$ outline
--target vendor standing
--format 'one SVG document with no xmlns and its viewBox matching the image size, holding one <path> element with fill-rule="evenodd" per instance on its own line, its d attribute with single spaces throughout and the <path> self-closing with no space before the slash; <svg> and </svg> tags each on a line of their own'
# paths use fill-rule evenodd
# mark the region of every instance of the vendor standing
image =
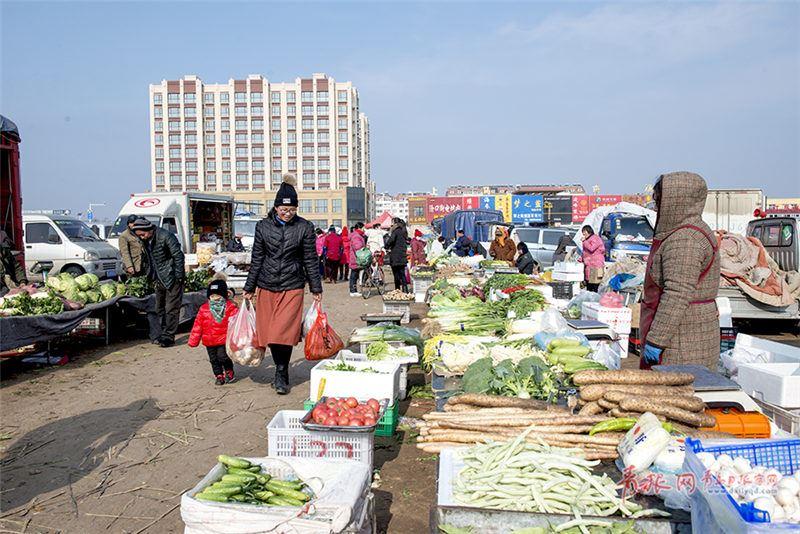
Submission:
<svg viewBox="0 0 800 534">
<path fill-rule="evenodd" d="M 498 226 L 495 231 L 495 237 L 490 246 L 489 254 L 493 259 L 507 261 L 512 265 L 514 265 L 514 261 L 517 251 L 517 247 L 514 241 L 508 236 L 508 232 L 506 228 Z"/>
<path fill-rule="evenodd" d="M 119 236 L 118 243 L 120 254 L 125 272 L 129 276 L 139 276 L 144 273 L 143 264 L 144 251 L 142 242 L 132 229 L 133 225 L 137 219 L 137 215 L 129 215 L 126 222 L 128 227 Z"/>
<path fill-rule="evenodd" d="M 0 229 L 0 296 L 5 295 L 9 290 L 6 279 L 6 274 L 16 286 L 27 284 L 27 277 L 24 269 L 14 256 L 12 249 L 12 243 L 5 232 Z"/>
<path fill-rule="evenodd" d="M 419 229 L 415 229 L 414 236 L 411 240 L 410 246 L 411 252 L 411 267 L 415 267 L 419 265 L 424 265 L 427 261 L 425 251 L 426 243 L 423 239 L 423 234 Z"/>
<path fill-rule="evenodd" d="M 719 319 L 715 299 L 719 288 L 720 266 L 717 242 L 711 230 L 701 217 L 707 196 L 707 185 L 702 177 L 694 173 L 677 172 L 660 176 L 654 187 L 653 196 L 657 211 L 655 233 L 646 269 L 640 319 L 640 334 L 644 348 L 640 367 L 646 369 L 653 365 L 693 364 L 705 366 L 715 372 L 720 351 Z"/>
<path fill-rule="evenodd" d="M 276 194 L 273 209 L 256 225 L 250 270 L 244 288 L 244 298 L 255 300 L 257 342 L 260 347 L 269 347 L 275 364 L 275 374 L 273 385 L 277 393 L 283 395 L 289 393 L 289 364 L 293 346 L 299 343 L 301 336 L 304 287 L 307 281 L 314 300 L 319 303 L 322 299 L 322 284 L 318 266 L 315 230 L 313 224 L 297 215 L 298 199 L 294 186 L 296 182 L 293 175 L 286 175 Z"/>
<path fill-rule="evenodd" d="M 143 243 L 144 252 L 147 259 L 147 274 L 155 287 L 155 306 L 158 321 L 150 323 L 150 339 L 164 348 L 173 345 L 179 322 L 180 310 L 182 305 L 185 276 L 185 260 L 180 243 L 174 234 L 162 228 L 158 228 L 146 218 L 137 218 L 131 227 L 135 234 Z"/>
<path fill-rule="evenodd" d="M 602 239 L 596 235 L 591 226 L 585 225 L 582 229 L 582 233 L 584 240 L 582 246 L 583 250 L 581 260 L 584 264 L 584 271 L 587 291 L 597 292 L 600 284 L 596 282 L 592 283 L 592 280 L 597 280 L 599 274 L 604 268 L 605 246 Z M 598 278 L 603 278 L 601 273 Z"/>
</svg>

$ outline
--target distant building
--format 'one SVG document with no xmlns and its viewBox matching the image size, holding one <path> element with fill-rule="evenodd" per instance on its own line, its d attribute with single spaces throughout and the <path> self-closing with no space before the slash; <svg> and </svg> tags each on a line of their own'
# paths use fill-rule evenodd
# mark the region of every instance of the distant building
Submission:
<svg viewBox="0 0 800 534">
<path fill-rule="evenodd" d="M 448 187 L 446 191 L 446 196 L 488 195 L 513 193 L 517 186 L 511 185 L 457 185 Z"/>
<path fill-rule="evenodd" d="M 272 82 L 260 75 L 251 75 L 244 79 L 233 79 L 221 84 L 207 84 L 194 75 L 150 85 L 149 97 L 152 190 L 157 191 L 200 191 L 232 194 L 237 200 L 261 202 L 268 209 L 285 172 L 297 176 L 300 214 L 320 227 L 338 226 L 368 219 L 374 216 L 374 203 L 371 198 L 376 190 L 370 176 L 369 120 L 360 110 L 358 92 L 351 82 L 339 82 L 324 74 L 314 74 L 310 77 L 283 83 Z"/>
<path fill-rule="evenodd" d="M 515 194 L 559 194 L 582 195 L 586 193 L 582 185 L 576 184 L 569 185 L 518 185 L 513 192 Z"/>
<path fill-rule="evenodd" d="M 390 213 L 394 217 L 398 217 L 408 222 L 409 210 L 407 197 L 400 195 L 393 196 L 386 193 L 376 194 L 375 206 L 376 204 L 376 216 L 386 212 Z"/>
</svg>

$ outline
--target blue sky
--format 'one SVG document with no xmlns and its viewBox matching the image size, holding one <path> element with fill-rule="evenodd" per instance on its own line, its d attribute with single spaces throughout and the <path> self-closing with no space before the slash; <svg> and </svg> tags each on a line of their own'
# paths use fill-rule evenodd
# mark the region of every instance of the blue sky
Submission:
<svg viewBox="0 0 800 534">
<path fill-rule="evenodd" d="M 691 169 L 703 175 L 712 187 L 762 187 L 769 196 L 800 196 L 800 3 L 781 3 L 328 3 L 100 2 L 0 3 L 2 63 L 0 111 L 18 123 L 23 139 L 24 207 L 84 209 L 89 202 L 104 202 L 109 206 L 99 214 L 114 215 L 129 194 L 149 188 L 147 84 L 192 73 L 211 83 L 258 72 L 277 82 L 321 71 L 356 84 L 371 122 L 372 173 L 379 190 L 401 191 L 468 183 L 581 183 L 610 194 L 639 191 L 660 172 Z"/>
</svg>

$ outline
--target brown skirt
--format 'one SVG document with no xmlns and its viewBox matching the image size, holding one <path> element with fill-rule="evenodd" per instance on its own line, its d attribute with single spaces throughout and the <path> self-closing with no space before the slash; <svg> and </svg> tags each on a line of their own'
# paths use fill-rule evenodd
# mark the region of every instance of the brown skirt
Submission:
<svg viewBox="0 0 800 534">
<path fill-rule="evenodd" d="M 266 347 L 270 344 L 277 344 L 293 346 L 300 342 L 302 330 L 303 302 L 304 289 L 296 289 L 283 292 L 274 292 L 257 287 L 255 294 L 256 330 L 259 347 Z"/>
</svg>

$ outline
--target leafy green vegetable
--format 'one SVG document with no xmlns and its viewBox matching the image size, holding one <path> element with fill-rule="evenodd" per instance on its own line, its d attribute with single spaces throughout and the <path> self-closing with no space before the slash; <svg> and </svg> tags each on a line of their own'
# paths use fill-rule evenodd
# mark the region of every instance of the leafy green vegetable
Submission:
<svg viewBox="0 0 800 534">
<path fill-rule="evenodd" d="M 79 288 L 84 291 L 94 288 L 98 285 L 99 279 L 96 274 L 89 273 L 85 273 L 75 278 L 75 281 Z"/>
<path fill-rule="evenodd" d="M 63 312 L 63 300 L 52 292 L 47 294 L 39 293 L 32 297 L 29 293 L 24 291 L 14 295 L 0 299 L 0 310 L 4 310 L 2 315 L 15 316 L 24 316 L 56 314 Z"/>
<path fill-rule="evenodd" d="M 408 354 L 400 348 L 391 346 L 387 341 L 375 341 L 368 346 L 366 351 L 367 359 L 370 360 L 377 361 L 408 356 Z"/>
<path fill-rule="evenodd" d="M 547 304 L 545 298 L 541 292 L 535 289 L 528 289 L 524 290 L 516 291 L 510 295 L 510 304 L 508 310 L 514 312 L 515 317 L 521 318 L 529 316 L 531 312 L 541 311 L 545 309 Z"/>
<path fill-rule="evenodd" d="M 193 292 L 206 290 L 213 277 L 212 273 L 209 269 L 201 268 L 189 272 L 186 276 L 184 288 L 184 292 Z"/>
<path fill-rule="evenodd" d="M 493 366 L 492 358 L 483 358 L 470 365 L 465 372 L 462 379 L 462 387 L 466 393 L 483 393 L 524 398 L 534 398 L 548 400 L 554 399 L 558 388 L 556 377 L 544 361 L 536 355 L 521 359 L 516 365 L 511 359 L 504 360 Z"/>
<path fill-rule="evenodd" d="M 474 532 L 473 528 L 471 527 L 462 528 L 447 524 L 443 524 L 438 526 L 438 528 L 442 533 L 447 534 L 473 534 Z"/>
<path fill-rule="evenodd" d="M 130 277 L 125 283 L 126 288 L 125 291 L 127 295 L 140 298 L 148 295 L 154 292 L 153 284 L 147 276 Z"/>
<path fill-rule="evenodd" d="M 383 372 L 369 367 L 359 369 L 342 361 L 337 362 L 339 363 L 328 363 L 324 370 L 333 371 L 353 372 L 357 372 L 374 373 L 383 374 Z"/>
<path fill-rule="evenodd" d="M 493 377 L 493 360 L 489 357 L 485 357 L 480 359 L 469 365 L 462 378 L 462 386 L 467 393 L 485 393 L 490 390 Z"/>
<path fill-rule="evenodd" d="M 500 290 L 529 283 L 531 280 L 527 275 L 519 274 L 493 274 L 487 281 L 484 286 L 484 291 L 488 294 L 492 288 Z"/>
<path fill-rule="evenodd" d="M 419 348 L 420 353 L 423 349 L 423 342 L 418 329 L 399 326 L 388 322 L 382 322 L 374 325 L 355 329 L 352 334 L 349 340 L 350 343 L 363 342 L 388 341 L 401 341 L 408 345 L 414 345 Z"/>
</svg>

